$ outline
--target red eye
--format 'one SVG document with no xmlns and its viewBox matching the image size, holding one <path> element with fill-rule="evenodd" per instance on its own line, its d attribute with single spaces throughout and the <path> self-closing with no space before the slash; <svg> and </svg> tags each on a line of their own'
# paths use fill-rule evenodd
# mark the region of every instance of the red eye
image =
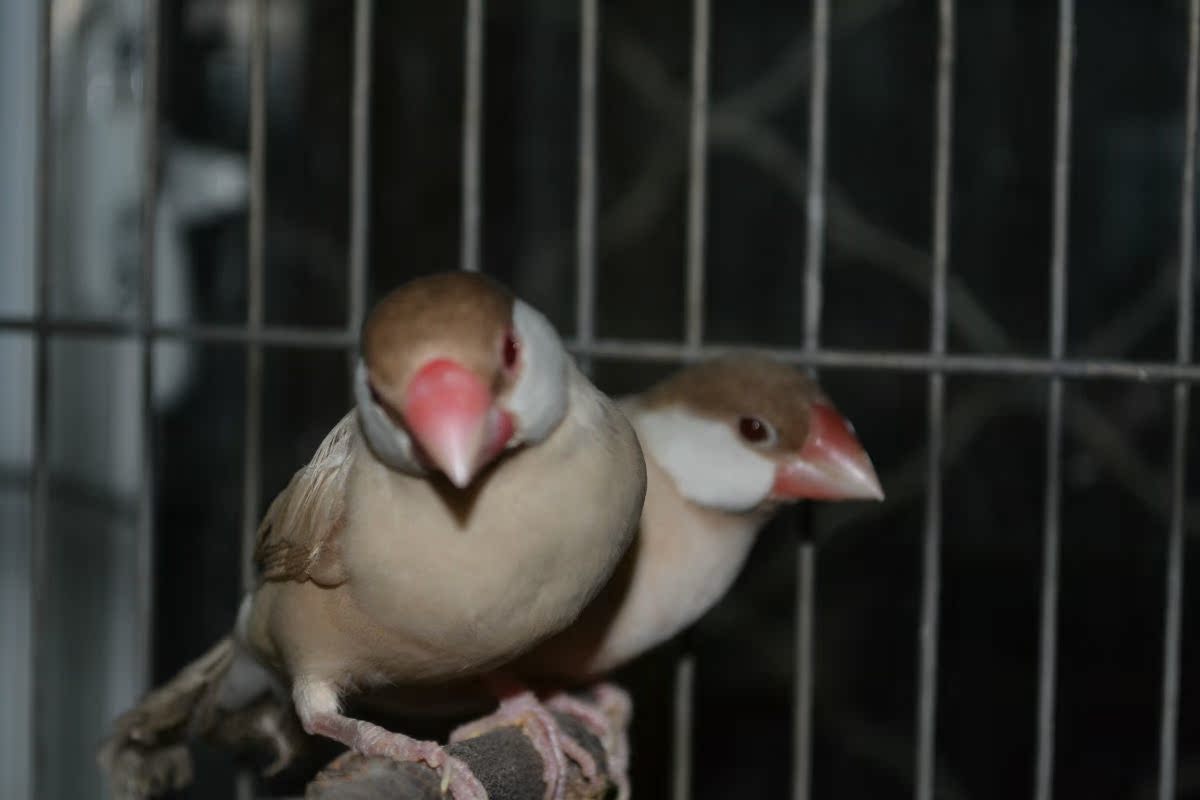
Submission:
<svg viewBox="0 0 1200 800">
<path fill-rule="evenodd" d="M 743 439 L 749 442 L 756 443 L 760 443 L 766 441 L 770 435 L 770 431 L 766 423 L 757 418 L 751 417 L 742 417 L 739 421 L 739 432 Z"/>
<path fill-rule="evenodd" d="M 503 351 L 502 356 L 505 369 L 511 370 L 516 365 L 519 353 L 519 344 L 514 334 L 511 331 L 506 334 L 503 345 Z"/>
</svg>

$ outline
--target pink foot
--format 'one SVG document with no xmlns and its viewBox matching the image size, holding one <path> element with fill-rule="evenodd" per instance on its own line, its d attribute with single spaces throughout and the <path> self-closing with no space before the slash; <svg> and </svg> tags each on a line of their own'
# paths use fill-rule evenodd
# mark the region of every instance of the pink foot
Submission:
<svg viewBox="0 0 1200 800">
<path fill-rule="evenodd" d="M 631 789 L 628 776 L 629 757 L 628 726 L 632 718 L 632 702 L 627 692 L 613 684 L 603 683 L 591 689 L 592 703 L 561 691 L 546 702 L 547 707 L 576 718 L 598 738 L 604 750 L 610 775 L 617 787 L 619 800 L 629 800 Z"/>
<path fill-rule="evenodd" d="M 327 736 L 343 743 L 365 756 L 389 758 L 401 762 L 424 763 L 440 773 L 442 794 L 448 793 L 455 800 L 488 800 L 487 791 L 464 762 L 450 755 L 438 743 L 417 740 L 364 721 L 350 719 L 338 714 L 327 713 L 312 715 L 303 720 L 306 732 Z"/>
<path fill-rule="evenodd" d="M 597 765 L 590 753 L 573 739 L 562 732 L 558 722 L 532 692 L 524 691 L 501 700 L 499 709 L 489 716 L 464 724 L 451 733 L 449 741 L 453 743 L 476 737 L 500 727 L 516 725 L 522 729 L 543 760 L 543 780 L 546 787 L 545 800 L 564 800 L 567 779 L 566 761 L 568 757 L 578 765 L 586 781 L 593 782 L 597 775 Z"/>
<path fill-rule="evenodd" d="M 441 793 L 450 795 L 455 800 L 488 800 L 488 793 L 465 762 L 448 754 L 441 746 L 434 742 L 416 740 L 401 734 L 389 733 L 364 736 L 364 745 L 355 749 L 367 756 L 382 756 L 403 762 L 423 762 L 441 774 Z"/>
</svg>

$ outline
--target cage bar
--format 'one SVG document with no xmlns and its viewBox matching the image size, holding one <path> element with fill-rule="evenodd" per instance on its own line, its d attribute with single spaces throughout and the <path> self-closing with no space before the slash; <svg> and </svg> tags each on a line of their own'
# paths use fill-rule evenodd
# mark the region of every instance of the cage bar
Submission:
<svg viewBox="0 0 1200 800">
<path fill-rule="evenodd" d="M 40 5 L 38 40 L 37 93 L 37 140 L 35 262 L 36 302 L 35 315 L 39 326 L 34 332 L 33 440 L 31 458 L 32 486 L 29 555 L 30 704 L 29 709 L 29 797 L 37 797 L 39 777 L 49 753 L 38 711 L 46 706 L 39 654 L 41 626 L 45 615 L 45 600 L 49 496 L 49 420 L 50 416 L 49 373 L 49 331 L 45 328 L 50 312 L 53 154 L 52 61 L 52 6 L 47 2 Z"/>
<path fill-rule="evenodd" d="M 1160 800 L 1172 800 L 1176 795 L 1177 771 L 1177 733 L 1179 716 L 1182 609 L 1184 566 L 1187 449 L 1189 418 L 1190 385 L 1181 381 L 1174 385 L 1173 406 L 1170 516 L 1168 535 L 1165 592 L 1163 677 L 1157 796 Z M 1184 366 L 1191 361 L 1194 320 L 1195 218 L 1195 180 L 1198 121 L 1200 117 L 1200 0 L 1189 2 L 1188 59 L 1184 159 L 1181 181 L 1180 257 L 1177 330 L 1177 362 Z"/>
<path fill-rule="evenodd" d="M 266 90 L 268 51 L 267 0 L 253 0 L 250 66 L 249 218 L 248 223 L 248 300 L 246 332 L 252 336 L 262 335 L 264 304 L 263 288 L 265 264 L 266 142 Z M 255 580 L 253 554 L 260 490 L 262 385 L 263 353 L 260 343 L 250 339 L 246 344 L 245 405 L 243 465 L 242 552 L 242 582 L 244 591 L 253 591 Z"/>
<path fill-rule="evenodd" d="M 805 350 L 815 351 L 819 344 L 823 297 L 822 272 L 826 214 L 825 191 L 830 19 L 830 0 L 812 0 L 811 61 L 811 83 L 809 108 L 808 179 L 806 198 L 806 219 L 804 335 Z"/>
<path fill-rule="evenodd" d="M 687 202 L 686 291 L 684 346 L 689 352 L 698 352 L 702 346 L 705 293 L 705 214 L 708 136 L 710 45 L 710 0 L 693 0 L 693 11 L 690 117 L 689 122 L 689 176 Z M 675 692 L 672 763 L 672 797 L 681 800 L 690 799 L 694 732 L 692 728 L 696 660 L 690 648 L 676 661 L 674 681 Z"/>
<path fill-rule="evenodd" d="M 241 581 L 243 594 L 253 591 L 256 583 L 254 553 L 261 488 L 261 460 L 263 369 L 264 350 L 257 338 L 261 336 L 264 320 L 267 75 L 268 59 L 268 0 L 253 0 L 251 26 L 249 90 L 249 193 L 247 283 L 247 310 L 245 368 L 242 522 L 241 543 Z M 237 775 L 236 792 L 239 800 L 252 800 L 256 795 L 254 774 L 243 768 Z"/>
<path fill-rule="evenodd" d="M 673 754 L 672 761 L 672 781 L 671 788 L 673 800 L 690 800 L 692 796 L 691 786 L 692 780 L 692 764 L 691 751 L 694 728 L 694 704 L 696 657 L 692 652 L 684 652 L 676 662 L 674 681 L 674 699 L 672 723 Z"/>
<path fill-rule="evenodd" d="M 576 339 L 584 347 L 592 345 L 595 333 L 594 317 L 596 272 L 597 134 L 597 100 L 598 88 L 597 71 L 599 20 L 598 0 L 580 0 L 580 48 L 578 174 L 576 249 L 577 282 L 576 295 Z M 590 368 L 590 359 L 585 358 L 583 368 Z"/>
<path fill-rule="evenodd" d="M 918 638 L 919 644 L 915 797 L 919 800 L 933 800 L 936 764 L 936 719 L 938 644 L 940 613 L 942 518 L 941 509 L 941 470 L 945 401 L 944 374 L 938 370 L 929 374 L 927 491 L 922 559 L 922 584 Z M 953 119 L 953 76 L 955 52 L 954 0 L 940 0 L 936 90 L 933 222 L 933 268 L 931 288 L 930 351 L 934 356 L 945 356 L 947 335 L 947 280 L 949 253 L 952 123 Z"/>
<path fill-rule="evenodd" d="M 710 0 L 693 0 L 693 22 L 689 140 L 689 177 L 687 201 L 687 223 L 685 341 L 690 349 L 698 349 L 702 343 L 705 294 L 704 270 L 705 266 L 704 251 L 706 235 L 706 196 L 708 136 L 710 44 Z"/>
<path fill-rule="evenodd" d="M 141 289 L 138 338 L 141 354 L 141 424 L 142 448 L 141 459 L 142 477 L 138 501 L 137 570 L 137 619 L 141 674 L 136 683 L 143 688 L 148 687 L 152 679 L 153 647 L 155 526 L 154 521 L 156 475 L 154 451 L 154 344 L 150 334 L 155 315 L 156 230 L 159 184 L 158 175 L 159 153 L 159 76 L 161 31 L 158 0 L 146 0 L 143 4 L 144 48 L 143 71 L 143 151 L 142 172 Z"/>
<path fill-rule="evenodd" d="M 830 0 L 813 0 L 811 27 L 811 84 L 809 100 L 808 182 L 806 196 L 806 238 L 804 268 L 805 295 L 803 324 L 805 353 L 815 353 L 819 348 L 823 298 L 822 275 L 825 228 L 825 188 L 830 16 Z M 815 612 L 816 550 L 810 505 L 798 516 L 796 610 L 796 678 L 793 715 L 793 744 L 792 797 L 796 800 L 807 800 L 811 791 L 812 730 L 815 647 Z"/>
<path fill-rule="evenodd" d="M 369 249 L 370 182 L 371 159 L 370 138 L 370 112 L 372 49 L 372 32 L 374 13 L 374 0 L 355 0 L 354 13 L 353 64 L 351 123 L 350 235 L 347 328 L 348 348 L 352 370 L 356 357 L 356 343 L 365 313 Z"/>
<path fill-rule="evenodd" d="M 1053 792 L 1056 681 L 1057 677 L 1057 630 L 1061 528 L 1061 463 L 1064 386 L 1062 377 L 1050 378 L 1046 440 L 1046 466 L 1042 564 L 1041 601 L 1034 790 L 1035 800 L 1050 800 Z M 1074 58 L 1074 0 L 1061 0 L 1059 4 L 1059 23 L 1056 76 L 1055 138 L 1053 162 L 1052 245 L 1050 269 L 1050 357 L 1061 360 L 1065 353 L 1067 313 L 1067 255 L 1069 225 L 1070 143 L 1072 111 L 1072 78 Z"/>
<path fill-rule="evenodd" d="M 806 503 L 796 515 L 797 535 L 796 636 L 796 682 L 793 715 L 793 731 L 792 797 L 798 800 L 807 800 L 811 794 L 813 691 L 815 680 L 815 615 L 816 551 L 814 535 L 812 503 Z"/>
<path fill-rule="evenodd" d="M 465 16 L 464 95 L 462 156 L 462 193 L 461 270 L 475 272 L 480 270 L 480 248 L 482 157 L 481 151 L 483 74 L 484 0 L 466 0 Z"/>
<path fill-rule="evenodd" d="M 962 354 L 822 348 L 809 352 L 802 348 L 756 347 L 755 351 L 793 365 L 823 369 L 870 370 L 924 374 L 937 372 L 949 375 L 1004 376 L 1043 378 L 1055 376 L 1070 380 L 1101 380 L 1151 383 L 1200 382 L 1200 366 L 1192 363 L 1084 358 L 1057 359 L 991 354 Z M 342 349 L 353 345 L 357 341 L 342 328 L 291 326 L 266 326 L 252 333 L 243 326 L 223 324 L 155 324 L 150 331 L 151 338 L 201 343 L 254 344 L 275 348 Z M 589 345 L 568 339 L 567 346 L 575 354 L 599 359 L 638 362 L 685 363 L 746 351 L 744 345 L 708 341 L 696 350 L 678 342 L 646 340 L 598 339 Z M 22 332 L 40 336 L 67 335 L 80 338 L 118 338 L 139 335 L 138 325 L 115 320 L 40 319 L 0 316 L 0 332 Z"/>
</svg>

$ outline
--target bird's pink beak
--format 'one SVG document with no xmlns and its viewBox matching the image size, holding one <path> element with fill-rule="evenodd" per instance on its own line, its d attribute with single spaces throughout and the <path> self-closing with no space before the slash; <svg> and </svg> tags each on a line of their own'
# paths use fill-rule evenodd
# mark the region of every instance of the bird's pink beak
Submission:
<svg viewBox="0 0 1200 800">
<path fill-rule="evenodd" d="M 419 444 L 425 456 L 459 488 L 468 486 L 478 471 L 502 451 L 513 433 L 512 417 L 494 406 L 492 393 L 477 375 L 450 359 L 438 358 L 426 363 L 411 378 L 404 398 L 403 415 L 406 425 Z"/>
<path fill-rule="evenodd" d="M 884 494 L 869 457 L 844 417 L 828 405 L 814 403 L 811 413 L 809 434 L 799 453 L 778 467 L 771 495 L 774 499 L 785 500 L 809 499 L 818 500 L 883 500 Z"/>
</svg>

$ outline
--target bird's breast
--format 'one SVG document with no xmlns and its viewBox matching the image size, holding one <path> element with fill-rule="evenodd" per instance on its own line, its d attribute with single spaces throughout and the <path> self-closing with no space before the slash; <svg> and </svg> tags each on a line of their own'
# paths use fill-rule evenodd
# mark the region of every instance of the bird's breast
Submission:
<svg viewBox="0 0 1200 800">
<path fill-rule="evenodd" d="M 406 657 L 381 661 L 406 664 L 414 674 L 392 676 L 399 681 L 485 668 L 510 658 L 569 624 L 609 577 L 632 535 L 623 519 L 635 519 L 641 493 L 625 486 L 630 476 L 621 454 L 605 448 L 532 448 L 509 455 L 471 491 L 461 492 L 444 484 L 402 476 L 372 462 L 352 476 L 349 487 L 350 515 L 343 537 L 343 554 L 350 579 L 346 584 L 356 606 L 388 635 L 375 640 L 376 647 L 393 640 L 409 653 Z"/>
</svg>

